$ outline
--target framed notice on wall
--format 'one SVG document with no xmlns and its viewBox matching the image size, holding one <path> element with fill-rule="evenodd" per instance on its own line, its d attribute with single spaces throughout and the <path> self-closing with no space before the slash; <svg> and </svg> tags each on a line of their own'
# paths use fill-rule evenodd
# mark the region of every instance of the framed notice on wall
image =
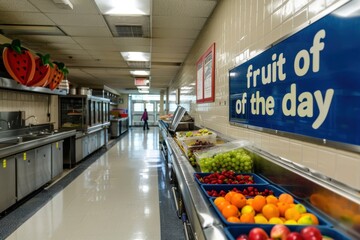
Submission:
<svg viewBox="0 0 360 240">
<path fill-rule="evenodd" d="M 215 42 L 210 47 L 199 59 L 196 64 L 197 73 L 196 86 L 196 95 L 197 103 L 213 102 L 215 98 Z"/>
</svg>

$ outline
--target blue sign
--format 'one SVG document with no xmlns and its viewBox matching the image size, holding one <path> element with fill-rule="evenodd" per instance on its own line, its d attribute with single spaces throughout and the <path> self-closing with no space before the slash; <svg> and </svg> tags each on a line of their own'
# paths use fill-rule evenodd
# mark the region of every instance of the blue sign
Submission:
<svg viewBox="0 0 360 240">
<path fill-rule="evenodd" d="M 360 145 L 360 15 L 351 16 L 351 12 L 343 11 L 345 6 L 324 17 L 246 62 L 229 71 L 229 122 L 239 123 L 266 128 L 334 141 L 351 144 Z"/>
</svg>

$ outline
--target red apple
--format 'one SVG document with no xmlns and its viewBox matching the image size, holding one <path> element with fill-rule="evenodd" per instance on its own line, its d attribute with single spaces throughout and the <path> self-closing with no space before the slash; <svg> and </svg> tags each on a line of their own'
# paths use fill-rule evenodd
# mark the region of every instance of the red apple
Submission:
<svg viewBox="0 0 360 240">
<path fill-rule="evenodd" d="M 273 227 L 272 228 L 270 233 L 270 237 L 273 239 L 280 240 L 286 240 L 287 235 L 291 232 L 290 231 L 288 227 L 282 224 L 277 224 Z"/>
<path fill-rule="evenodd" d="M 286 240 L 303 240 L 303 238 L 300 233 L 296 232 L 290 232 L 292 233 L 288 234 Z"/>
<path fill-rule="evenodd" d="M 267 233 L 261 228 L 258 227 L 251 229 L 248 236 L 249 238 L 249 240 L 265 240 L 269 239 L 269 237 Z"/>
<path fill-rule="evenodd" d="M 237 240 L 249 240 L 248 236 L 246 234 L 242 234 L 235 239 Z"/>
<path fill-rule="evenodd" d="M 304 227 L 300 232 L 300 233 L 304 240 L 322 240 L 322 235 L 320 231 L 320 230 L 315 227 L 311 226 L 306 226 L 308 227 Z"/>
</svg>

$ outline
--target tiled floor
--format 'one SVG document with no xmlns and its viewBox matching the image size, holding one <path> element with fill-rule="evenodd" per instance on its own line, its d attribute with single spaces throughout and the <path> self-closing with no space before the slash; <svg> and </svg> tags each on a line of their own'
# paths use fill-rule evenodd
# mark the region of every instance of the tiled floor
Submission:
<svg viewBox="0 0 360 240">
<path fill-rule="evenodd" d="M 127 239 L 136 240 L 179 239 L 184 239 L 181 227 L 181 221 L 176 217 L 176 213 L 173 207 L 170 191 L 164 182 L 163 171 L 163 163 L 160 158 L 159 148 L 159 135 L 158 128 L 154 127 L 145 132 L 140 128 L 133 128 L 110 149 L 106 151 L 72 181 L 51 197 L 44 206 L 28 219 L 6 239 L 13 240 L 34 239 L 88 240 Z M 162 221 L 171 225 L 172 236 L 166 236 L 166 226 L 161 226 Z M 167 209 L 160 209 L 159 205 L 165 206 L 163 202 L 167 202 Z M 160 215 L 172 221 L 161 220 Z M 56 184 L 61 184 L 61 180 L 50 188 L 57 187 Z M 12 212 L 5 219 L 11 217 Z"/>
</svg>

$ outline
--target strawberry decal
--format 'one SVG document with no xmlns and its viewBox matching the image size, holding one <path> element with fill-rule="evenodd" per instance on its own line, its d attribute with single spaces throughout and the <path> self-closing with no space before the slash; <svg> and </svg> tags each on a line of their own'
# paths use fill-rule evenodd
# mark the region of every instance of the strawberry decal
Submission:
<svg viewBox="0 0 360 240">
<path fill-rule="evenodd" d="M 50 55 L 48 54 L 44 55 L 44 56 L 39 53 L 37 53 L 38 58 L 37 56 L 35 59 L 35 73 L 33 79 L 27 82 L 27 86 L 38 86 L 42 87 L 47 85 L 49 78 L 51 70 L 52 67 L 53 69 L 53 65 L 50 61 Z"/>
<path fill-rule="evenodd" d="M 54 67 L 53 68 L 50 73 L 49 81 L 48 87 L 52 90 L 54 90 L 60 83 L 63 79 L 65 77 L 63 76 L 68 74 L 68 69 L 66 68 L 64 63 L 60 62 L 53 62 Z"/>
<path fill-rule="evenodd" d="M 35 60 L 33 56 L 30 51 L 25 48 L 21 47 L 20 40 L 15 39 L 17 40 L 13 40 L 11 44 L 7 43 L 2 45 L 4 47 L 2 55 L 4 64 L 7 71 L 12 78 L 16 81 L 21 84 L 26 85 L 28 81 L 32 80 L 34 76 L 35 72 Z"/>
</svg>

